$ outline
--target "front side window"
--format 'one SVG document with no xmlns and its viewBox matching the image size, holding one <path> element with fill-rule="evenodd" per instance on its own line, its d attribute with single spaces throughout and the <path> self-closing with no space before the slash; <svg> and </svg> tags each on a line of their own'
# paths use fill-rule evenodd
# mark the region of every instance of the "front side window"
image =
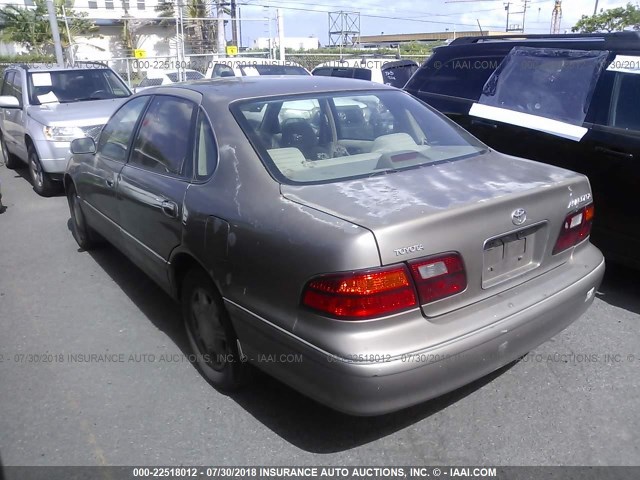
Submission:
<svg viewBox="0 0 640 480">
<path fill-rule="evenodd" d="M 391 173 L 400 170 L 449 161 L 478 154 L 486 148 L 467 133 L 414 98 L 400 91 L 385 90 L 369 92 L 338 92 L 330 94 L 302 95 L 276 99 L 259 99 L 233 103 L 231 110 L 267 167 L 280 182 L 293 184 L 324 183 L 365 176 Z"/>
<path fill-rule="evenodd" d="M 2 95 L 13 96 L 14 96 L 13 80 L 16 73 L 14 71 L 10 71 L 5 75 L 1 93 Z"/>
<path fill-rule="evenodd" d="M 29 96 L 32 104 L 61 103 L 70 103 L 84 101 L 127 97 L 131 95 L 128 89 L 112 70 L 106 69 L 70 69 L 57 71 L 38 71 L 30 72 L 28 77 L 29 87 Z"/>
<path fill-rule="evenodd" d="M 110 159 L 120 162 L 125 162 L 131 138 L 134 132 L 136 124 L 150 97 L 138 97 L 123 105 L 112 117 L 104 127 L 99 137 L 97 151 Z"/>
<path fill-rule="evenodd" d="M 156 96 L 152 101 L 142 121 L 137 137 L 134 142 L 133 150 L 129 163 L 152 171 L 177 175 L 181 174 L 185 160 L 190 152 L 190 136 L 192 121 L 195 105 L 190 101 L 175 97 L 167 96 Z"/>
</svg>

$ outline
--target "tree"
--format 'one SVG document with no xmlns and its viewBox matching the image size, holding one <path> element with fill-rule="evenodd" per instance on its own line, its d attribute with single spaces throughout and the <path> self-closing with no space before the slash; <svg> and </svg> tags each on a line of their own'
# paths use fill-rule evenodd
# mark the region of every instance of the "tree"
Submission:
<svg viewBox="0 0 640 480">
<path fill-rule="evenodd" d="M 34 0 L 34 8 L 24 8 L 11 5 L 0 10 L 0 18 L 5 26 L 0 35 L 0 40 L 19 43 L 31 52 L 41 55 L 52 52 L 53 44 L 53 37 L 51 31 L 46 3 L 46 0 Z M 65 0 L 54 0 L 54 4 L 63 48 L 67 48 L 71 43 L 63 17 L 63 7 L 66 14 L 68 27 L 72 38 L 76 35 L 88 35 L 95 34 L 98 28 L 93 22 L 86 18 L 88 14 L 75 12 L 69 2 Z"/>
<path fill-rule="evenodd" d="M 624 7 L 620 7 L 607 10 L 601 10 L 600 13 L 590 16 L 583 15 L 572 29 L 572 32 L 588 33 L 605 32 L 621 31 L 630 27 L 636 30 L 640 30 L 640 8 L 636 5 L 629 3 Z"/>
<path fill-rule="evenodd" d="M 194 53 L 210 53 L 216 50 L 217 24 L 214 17 L 210 17 L 207 6 L 210 1 L 204 0 L 185 0 L 183 13 L 185 18 L 183 20 L 185 36 L 184 40 L 186 49 Z M 159 17 L 167 19 L 176 17 L 175 8 L 173 2 L 167 0 L 158 4 L 156 8 Z M 222 12 L 229 15 L 229 9 L 225 7 Z M 163 24 L 168 24 L 168 20 L 163 20 Z M 211 18 L 210 21 L 202 20 L 205 18 Z"/>
</svg>

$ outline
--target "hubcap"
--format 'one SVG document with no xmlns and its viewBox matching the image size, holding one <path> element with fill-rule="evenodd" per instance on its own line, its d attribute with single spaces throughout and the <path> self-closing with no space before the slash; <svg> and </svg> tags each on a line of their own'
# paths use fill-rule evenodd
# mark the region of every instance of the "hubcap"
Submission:
<svg viewBox="0 0 640 480">
<path fill-rule="evenodd" d="M 38 187 L 41 187 L 43 183 L 43 173 L 39 163 L 36 159 L 32 157 L 30 163 L 30 168 L 32 179 L 36 183 Z"/>
<path fill-rule="evenodd" d="M 194 339 L 199 351 L 203 356 L 202 360 L 215 370 L 219 371 L 223 369 L 226 363 L 226 356 L 228 353 L 228 346 L 225 332 L 219 318 L 219 311 L 217 306 L 210 294 L 202 288 L 198 288 L 193 293 L 191 299 L 190 326 Z"/>
</svg>

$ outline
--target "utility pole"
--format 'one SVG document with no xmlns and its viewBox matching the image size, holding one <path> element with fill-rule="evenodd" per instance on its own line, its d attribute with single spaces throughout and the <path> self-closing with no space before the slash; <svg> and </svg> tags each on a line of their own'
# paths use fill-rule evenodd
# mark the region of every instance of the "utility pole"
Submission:
<svg viewBox="0 0 640 480">
<path fill-rule="evenodd" d="M 278 8 L 277 11 L 278 38 L 279 38 L 279 60 L 284 61 L 285 59 L 284 31 L 284 24 L 283 17 L 281 9 Z"/>
<path fill-rule="evenodd" d="M 224 54 L 226 57 L 226 46 L 224 26 L 224 20 L 223 16 L 224 12 L 223 6 L 224 4 L 222 0 L 216 0 L 217 10 L 217 45 L 218 55 Z"/>
<path fill-rule="evenodd" d="M 60 36 L 55 9 L 52 0 L 47 0 L 46 3 L 49 16 L 49 21 L 53 39 L 56 58 L 59 67 L 64 67 L 64 60 L 63 56 Z"/>
<path fill-rule="evenodd" d="M 562 15 L 562 11 L 561 0 L 555 0 L 554 8 L 552 13 L 551 34 L 559 34 L 560 30 Z"/>
<path fill-rule="evenodd" d="M 596 15 L 597 13 L 598 4 L 598 0 L 595 1 L 594 14 L 592 15 Z"/>
<path fill-rule="evenodd" d="M 237 12 L 236 1 L 232 0 L 230 2 L 230 15 L 231 19 L 232 37 L 232 44 L 239 47 L 238 36 L 238 29 Z"/>
</svg>

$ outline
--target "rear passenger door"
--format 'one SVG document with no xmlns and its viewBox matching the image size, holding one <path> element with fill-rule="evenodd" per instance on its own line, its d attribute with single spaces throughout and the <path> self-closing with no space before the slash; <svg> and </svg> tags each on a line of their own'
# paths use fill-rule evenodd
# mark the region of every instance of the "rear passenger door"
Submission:
<svg viewBox="0 0 640 480">
<path fill-rule="evenodd" d="M 129 160 L 121 172 L 118 185 L 118 195 L 120 202 L 120 220 L 125 248 L 131 259 L 162 286 L 168 286 L 167 265 L 171 252 L 182 242 L 182 222 L 185 212 L 183 206 L 185 194 L 193 176 L 193 162 L 194 126 L 197 107 L 194 101 L 181 97 L 165 95 L 156 95 L 152 99 L 143 117 L 137 134 L 134 140 Z"/>
<path fill-rule="evenodd" d="M 640 226 L 637 221 L 636 194 L 640 188 L 640 71 L 636 73 L 606 71 L 604 75 L 604 85 L 608 99 L 600 108 L 595 123 L 591 126 L 589 134 L 586 138 L 588 149 L 583 158 L 585 166 L 583 170 L 590 178 L 596 202 L 596 215 L 594 239 L 597 245 L 622 257 L 629 251 L 636 252 L 640 249 Z"/>
</svg>

